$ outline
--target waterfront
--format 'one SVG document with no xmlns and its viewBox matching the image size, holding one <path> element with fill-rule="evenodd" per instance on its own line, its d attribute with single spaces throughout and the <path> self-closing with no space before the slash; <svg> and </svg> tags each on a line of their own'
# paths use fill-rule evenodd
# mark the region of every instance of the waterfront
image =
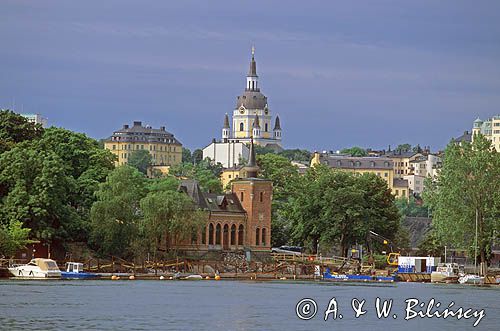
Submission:
<svg viewBox="0 0 500 331">
<path fill-rule="evenodd" d="M 365 329 L 376 330 L 400 329 L 411 330 L 446 330 L 471 329 L 475 319 L 437 318 L 415 318 L 405 322 L 405 299 L 416 298 L 426 303 L 433 298 L 445 307 L 453 300 L 455 309 L 459 307 L 484 310 L 485 316 L 475 329 L 482 330 L 497 330 L 500 323 L 500 287 L 470 287 L 458 285 L 446 285 L 411 283 L 377 284 L 350 284 L 342 283 L 270 281 L 262 282 L 239 281 L 34 281 L 0 280 L 0 330 L 29 330 L 33 329 L 56 330 L 153 330 L 193 330 L 197 329 L 224 330 L 310 330 L 314 329 L 357 330 Z M 296 304 L 303 298 L 313 298 L 318 304 L 318 314 L 310 320 L 300 320 L 296 315 Z M 393 308 L 389 318 L 378 319 L 375 312 L 375 301 L 377 297 L 384 299 L 394 299 Z M 332 296 L 336 298 L 342 319 L 323 321 L 323 315 Z M 352 298 L 367 299 L 364 307 L 367 313 L 356 319 L 351 304 Z M 393 314 L 399 315 L 395 320 Z"/>
</svg>

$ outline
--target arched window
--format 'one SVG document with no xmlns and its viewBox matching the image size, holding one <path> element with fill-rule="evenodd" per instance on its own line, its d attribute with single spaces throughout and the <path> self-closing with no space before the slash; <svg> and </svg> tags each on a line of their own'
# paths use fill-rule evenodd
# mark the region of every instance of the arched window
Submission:
<svg viewBox="0 0 500 331">
<path fill-rule="evenodd" d="M 210 223 L 209 228 L 209 245 L 213 245 L 214 243 L 214 227 L 212 223 Z"/>
<path fill-rule="evenodd" d="M 260 229 L 258 228 L 256 228 L 255 243 L 256 246 L 258 246 L 260 242 Z"/>
<path fill-rule="evenodd" d="M 260 202 L 263 202 L 263 198 L 264 192 L 260 192 Z"/>
<path fill-rule="evenodd" d="M 268 132 L 268 123 L 265 123 L 265 132 Z"/>
<path fill-rule="evenodd" d="M 217 224 L 216 229 L 216 236 L 215 243 L 216 245 L 220 245 L 221 243 L 221 225 L 219 224 Z"/>
<path fill-rule="evenodd" d="M 240 124 L 240 131 L 244 131 L 244 124 L 242 121 Z"/>
<path fill-rule="evenodd" d="M 238 245 L 243 245 L 244 241 L 244 226 L 242 225 L 240 225 L 238 229 Z"/>
<path fill-rule="evenodd" d="M 267 241 L 266 234 L 266 230 L 264 227 L 262 230 L 262 245 L 265 246 L 266 244 L 266 239 Z"/>
<path fill-rule="evenodd" d="M 202 230 L 202 244 L 206 244 L 206 238 L 207 230 L 205 225 Z"/>
<path fill-rule="evenodd" d="M 236 225 L 233 224 L 231 227 L 230 246 L 231 245 L 235 245 L 236 243 Z"/>
</svg>

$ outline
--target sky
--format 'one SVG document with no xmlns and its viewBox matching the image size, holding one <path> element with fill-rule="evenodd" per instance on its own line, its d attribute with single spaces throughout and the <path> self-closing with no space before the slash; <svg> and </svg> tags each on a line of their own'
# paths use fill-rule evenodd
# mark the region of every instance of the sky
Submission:
<svg viewBox="0 0 500 331">
<path fill-rule="evenodd" d="M 423 0 L 335 1 L 277 1 L 273 0 L 181 1 L 152 0 L 134 1 L 50 1 L 0 0 L 0 107 L 26 113 L 39 113 L 49 119 L 49 124 L 84 133 L 98 139 L 108 137 L 114 131 L 137 120 L 154 127 L 166 126 L 188 149 L 203 148 L 214 138 L 220 139 L 224 115 L 233 111 L 237 96 L 243 91 L 250 58 L 251 45 L 255 45 L 260 90 L 267 96 L 271 113 L 280 115 L 284 147 L 314 150 L 335 150 L 356 145 L 376 149 L 407 143 L 441 149 L 453 138 L 470 129 L 475 118 L 487 118 L 500 113 L 500 1 Z"/>
</svg>

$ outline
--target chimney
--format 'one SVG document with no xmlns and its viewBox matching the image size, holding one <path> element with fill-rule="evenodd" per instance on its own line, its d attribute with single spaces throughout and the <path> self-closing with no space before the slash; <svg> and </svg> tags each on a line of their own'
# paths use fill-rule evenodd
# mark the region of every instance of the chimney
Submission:
<svg viewBox="0 0 500 331">
<path fill-rule="evenodd" d="M 123 127 L 123 129 L 128 129 L 129 127 L 129 125 L 128 124 L 124 124 Z"/>
<path fill-rule="evenodd" d="M 134 121 L 133 124 L 135 126 L 142 126 L 142 122 L 140 121 Z"/>
<path fill-rule="evenodd" d="M 165 126 L 161 126 L 160 129 L 161 131 L 165 131 Z"/>
</svg>

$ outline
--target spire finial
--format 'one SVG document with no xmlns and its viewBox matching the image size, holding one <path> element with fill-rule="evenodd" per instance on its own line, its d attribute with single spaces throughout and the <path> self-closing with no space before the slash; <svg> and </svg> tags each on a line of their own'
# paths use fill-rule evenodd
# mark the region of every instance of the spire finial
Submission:
<svg viewBox="0 0 500 331">
<path fill-rule="evenodd" d="M 254 57 L 255 51 L 255 47 L 253 44 L 251 49 L 252 57 Z"/>
</svg>

